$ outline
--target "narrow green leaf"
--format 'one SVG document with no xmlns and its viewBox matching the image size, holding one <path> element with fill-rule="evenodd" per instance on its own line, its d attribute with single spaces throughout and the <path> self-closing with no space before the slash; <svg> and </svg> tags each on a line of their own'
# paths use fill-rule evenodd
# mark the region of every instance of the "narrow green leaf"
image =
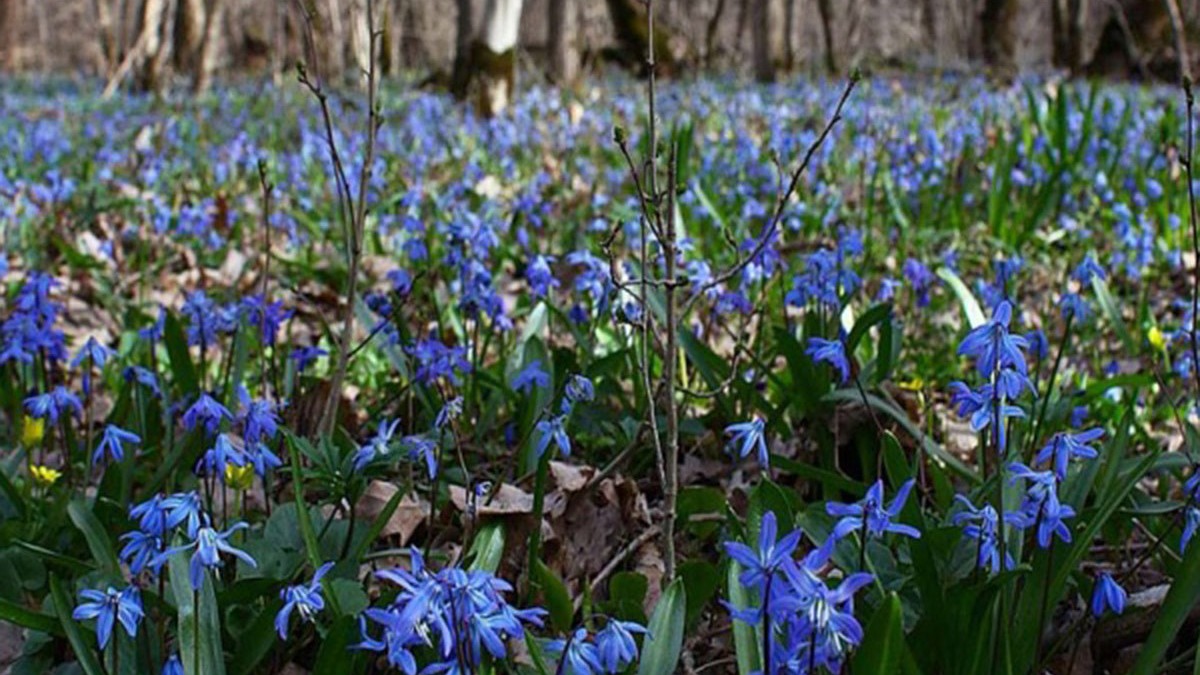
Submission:
<svg viewBox="0 0 1200 675">
<path fill-rule="evenodd" d="M 900 671 L 904 652 L 904 635 L 902 621 L 902 607 L 898 596 L 893 591 L 878 608 L 865 628 L 863 641 L 857 650 L 853 659 L 853 671 L 857 673 L 869 673 L 873 675 L 892 675 Z"/>
<path fill-rule="evenodd" d="M 848 356 L 853 353 L 862 339 L 872 327 L 882 324 L 890 319 L 892 314 L 892 303 L 882 303 L 873 306 L 857 318 L 846 340 L 846 351 Z"/>
<path fill-rule="evenodd" d="M 562 580 L 539 559 L 535 559 L 532 573 L 532 577 L 535 584 L 541 591 L 553 626 L 559 630 L 565 632 L 571 628 L 574 612 L 574 608 L 568 592 Z"/>
<path fill-rule="evenodd" d="M 234 654 L 230 664 L 230 675 L 250 675 L 276 644 L 276 635 L 274 627 L 274 617 L 283 604 L 280 600 L 274 599 L 267 603 L 243 633 L 239 637 L 238 651 Z"/>
<path fill-rule="evenodd" d="M 86 675 L 104 675 L 104 670 L 89 641 L 85 636 L 79 625 L 72 617 L 73 606 L 71 600 L 57 577 L 51 575 L 49 583 L 51 599 L 55 612 L 81 668 Z"/>
<path fill-rule="evenodd" d="M 347 675 L 361 670 L 362 658 L 350 648 L 351 643 L 359 637 L 354 617 L 343 616 L 336 620 L 322 639 L 320 649 L 312 672 L 324 675 Z"/>
<path fill-rule="evenodd" d="M 1191 610 L 1200 600 L 1200 545 L 1192 544 L 1186 551 L 1151 631 L 1145 642 L 1131 671 L 1131 675 L 1155 675 L 1165 655 L 1177 636 Z"/>
<path fill-rule="evenodd" d="M 975 328 L 985 323 L 986 318 L 977 299 L 958 275 L 947 267 L 937 269 L 937 275 L 948 284 L 958 299 L 967 318 L 970 328 Z"/>
<path fill-rule="evenodd" d="M 471 561 L 469 568 L 478 571 L 495 572 L 498 568 L 503 555 L 505 544 L 505 531 L 501 522 L 495 521 L 486 524 L 477 532 L 467 556 Z"/>
<path fill-rule="evenodd" d="M 185 333 L 177 319 L 173 314 L 168 313 L 164 325 L 164 342 L 170 362 L 171 369 L 175 382 L 182 394 L 187 395 L 196 393 L 199 389 L 197 373 L 190 356 Z"/>
<path fill-rule="evenodd" d="M 40 613 L 8 600 L 0 598 L 0 620 L 21 626 L 28 629 L 58 636 L 65 635 L 57 618 Z"/>
<path fill-rule="evenodd" d="M 1127 353 L 1133 354 L 1137 353 L 1136 345 L 1121 314 L 1119 306 L 1111 294 L 1106 281 L 1098 275 L 1092 277 L 1093 289 L 1102 308 L 1120 339 Z"/>
<path fill-rule="evenodd" d="M 189 556 L 186 551 L 175 554 L 168 562 L 170 583 L 178 613 L 178 643 L 180 658 L 187 675 L 225 675 L 218 604 L 209 572 L 204 573 L 203 584 L 198 593 L 193 590 L 189 578 Z M 195 670 L 197 650 L 199 654 L 199 674 Z M 200 603 L 198 609 L 196 605 L 197 597 Z"/>
<path fill-rule="evenodd" d="M 754 626 L 734 618 L 732 624 L 735 652 L 739 675 L 748 675 L 762 670 L 758 633 Z M 738 579 L 742 571 L 738 564 L 731 560 L 728 570 L 727 579 L 728 593 L 731 605 L 736 609 L 747 609 L 753 606 L 749 595 Z"/>
<path fill-rule="evenodd" d="M 676 578 L 668 587 L 659 600 L 653 612 L 648 627 L 648 635 L 643 645 L 642 657 L 638 669 L 638 675 L 672 675 L 676 669 L 682 648 L 686 615 L 686 591 L 681 579 Z"/>
<path fill-rule="evenodd" d="M 118 559 L 110 540 L 103 527 L 89 506 L 81 501 L 73 501 L 68 506 L 68 514 L 73 524 L 80 530 L 84 537 L 97 566 L 107 574 L 113 577 L 120 577 L 120 567 Z"/>
</svg>

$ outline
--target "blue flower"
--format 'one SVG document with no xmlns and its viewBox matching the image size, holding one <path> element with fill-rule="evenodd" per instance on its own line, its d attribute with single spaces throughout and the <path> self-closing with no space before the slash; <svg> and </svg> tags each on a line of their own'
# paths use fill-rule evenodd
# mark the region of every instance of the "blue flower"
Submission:
<svg viewBox="0 0 1200 675">
<path fill-rule="evenodd" d="M 172 654 L 165 663 L 161 672 L 161 675 L 186 675 L 178 654 Z"/>
<path fill-rule="evenodd" d="M 422 460 L 426 466 L 428 476 L 431 480 L 436 477 L 438 468 L 438 459 L 437 455 L 438 445 L 436 441 L 426 436 L 411 435 L 404 437 L 401 441 L 402 446 L 406 448 L 409 460 L 414 462 Z"/>
<path fill-rule="evenodd" d="M 161 342 L 164 336 L 165 326 L 165 321 L 167 314 L 166 309 L 160 305 L 159 309 L 155 322 L 148 327 L 139 330 L 138 333 L 140 339 L 150 342 Z"/>
<path fill-rule="evenodd" d="M 757 450 L 758 460 L 761 466 L 765 468 L 769 466 L 769 453 L 764 434 L 765 422 L 761 417 L 755 416 L 750 421 L 729 425 L 724 430 L 726 434 L 733 434 L 729 442 L 731 446 L 737 446 L 737 455 L 744 459 L 753 450 Z"/>
<path fill-rule="evenodd" d="M 72 413 L 77 417 L 82 415 L 82 404 L 78 397 L 62 386 L 57 386 L 48 393 L 32 396 L 24 400 L 25 409 L 32 417 L 46 419 L 52 424 L 56 424 L 61 416 L 68 413 Z"/>
<path fill-rule="evenodd" d="M 544 297 L 550 293 L 552 289 L 559 287 L 560 283 L 554 276 L 550 268 L 550 263 L 554 262 L 554 256 L 537 255 L 532 258 L 526 269 L 526 277 L 533 295 L 536 298 Z"/>
<path fill-rule="evenodd" d="M 387 455 L 392 438 L 400 422 L 398 419 L 380 421 L 375 436 L 357 450 L 354 457 L 354 471 L 361 471 L 372 462 Z"/>
<path fill-rule="evenodd" d="M 997 305 L 990 320 L 970 331 L 958 348 L 958 355 L 975 358 L 978 371 L 982 376 L 990 380 L 995 373 L 1004 367 L 1013 368 L 1023 375 L 1028 373 L 1023 350 L 1029 345 L 1025 337 L 1011 334 L 1008 328 L 1012 314 L 1012 306 L 1006 299 Z"/>
<path fill-rule="evenodd" d="M 313 363 L 321 357 L 328 355 L 328 351 L 314 346 L 295 348 L 288 357 L 296 363 L 297 373 L 302 373 Z"/>
<path fill-rule="evenodd" d="M 165 549 L 164 541 L 161 536 L 151 533 L 138 530 L 121 535 L 120 539 L 126 543 L 120 552 L 120 559 L 127 564 L 134 575 L 138 574 L 149 568 L 154 574 L 158 574 L 164 561 L 158 558 Z"/>
<path fill-rule="evenodd" d="M 561 410 L 562 414 L 568 414 L 573 410 L 575 405 L 581 402 L 592 402 L 595 397 L 595 389 L 591 380 L 579 374 L 574 374 L 569 379 L 564 389 L 564 397 L 561 403 Z"/>
<path fill-rule="evenodd" d="M 257 567 L 256 563 L 251 556 L 227 543 L 230 536 L 237 531 L 249 527 L 246 523 L 240 521 L 221 534 L 209 526 L 202 526 L 197 530 L 193 541 L 185 545 L 169 548 L 159 556 L 159 564 L 179 552 L 196 549 L 190 560 L 189 573 L 189 580 L 193 589 L 198 590 L 203 584 L 205 570 L 221 566 L 220 554 L 223 552 L 235 556 L 251 567 Z"/>
<path fill-rule="evenodd" d="M 184 525 L 184 530 L 188 537 L 195 537 L 200 526 L 208 523 L 208 518 L 203 512 L 199 494 L 194 491 L 186 493 L 176 493 L 166 498 L 162 505 L 168 509 L 168 523 L 171 528 L 180 525 Z"/>
<path fill-rule="evenodd" d="M 155 398 L 161 398 L 162 394 L 157 377 L 153 372 L 145 368 L 138 366 L 129 366 L 124 369 L 123 374 L 124 379 L 128 382 L 136 382 L 149 389 Z"/>
<path fill-rule="evenodd" d="M 85 394 L 91 394 L 91 374 L 92 368 L 103 369 L 108 359 L 117 355 L 114 351 L 98 342 L 94 337 L 90 337 L 78 351 L 70 363 L 71 367 L 78 368 L 86 362 L 87 367 L 82 370 L 82 388 Z"/>
<path fill-rule="evenodd" d="M 238 418 L 243 427 L 243 437 L 247 444 L 252 444 L 265 439 L 272 439 L 277 435 L 279 420 L 275 411 L 275 405 L 269 401 L 260 399 L 252 399 L 244 389 L 239 386 L 238 393 L 241 410 Z"/>
<path fill-rule="evenodd" d="M 1048 548 L 1054 535 L 1068 544 L 1072 539 L 1071 532 L 1063 520 L 1076 516 L 1071 505 L 1062 504 L 1057 495 L 1057 476 L 1051 471 L 1035 471 L 1020 463 L 1014 463 L 1009 465 L 1013 483 L 1022 479 L 1028 481 L 1027 489 L 1020 508 L 1013 516 L 1011 523 L 1019 528 L 1026 529 L 1037 525 L 1037 541 L 1040 547 Z"/>
<path fill-rule="evenodd" d="M 105 428 L 100 441 L 93 453 L 92 458 L 93 464 L 98 464 L 104 459 L 105 455 L 118 462 L 124 460 L 124 443 L 140 444 L 141 440 L 139 436 L 109 423 Z"/>
<path fill-rule="evenodd" d="M 1200 526 L 1200 509 L 1194 506 L 1190 506 L 1186 508 L 1185 517 L 1185 523 L 1180 542 L 1180 552 L 1183 553 L 1191 540 Z"/>
<path fill-rule="evenodd" d="M 460 417 L 463 411 L 463 406 L 464 402 L 462 396 L 458 396 L 446 401 L 439 411 L 435 419 L 435 427 L 439 429 L 443 428 Z"/>
<path fill-rule="evenodd" d="M 840 372 L 840 382 L 845 382 L 849 379 L 851 371 L 850 365 L 845 352 L 845 347 L 841 340 L 828 340 L 817 337 L 808 338 L 806 353 L 815 362 L 825 362 Z"/>
<path fill-rule="evenodd" d="M 599 662 L 608 673 L 620 673 L 626 665 L 637 660 L 638 654 L 638 649 L 633 637 L 635 633 L 644 634 L 648 631 L 638 623 L 609 619 L 607 625 L 595 635 L 595 643 L 599 658 Z"/>
<path fill-rule="evenodd" d="M 1091 605 L 1092 614 L 1098 618 L 1103 615 L 1106 609 L 1111 609 L 1114 614 L 1122 614 L 1126 605 L 1127 593 L 1107 572 L 1100 574 L 1095 583 Z"/>
<path fill-rule="evenodd" d="M 777 541 L 777 523 L 775 514 L 769 510 L 762 516 L 757 551 L 740 542 L 725 542 L 724 547 L 728 555 L 742 566 L 744 571 L 739 575 L 739 581 L 743 586 L 753 588 L 762 588 L 771 577 L 789 560 L 800 542 L 802 531 L 798 528 Z"/>
<path fill-rule="evenodd" d="M 1053 459 L 1053 466 L 1056 476 L 1060 481 L 1065 479 L 1069 460 L 1073 458 L 1084 459 L 1092 459 L 1098 456 L 1097 450 L 1089 445 L 1103 436 L 1103 430 L 1099 428 L 1093 428 L 1082 432 L 1076 433 L 1062 432 L 1055 434 L 1036 456 L 1035 461 L 1039 463 L 1047 462 Z"/>
<path fill-rule="evenodd" d="M 535 457 L 540 459 L 544 454 L 552 440 L 564 456 L 571 456 L 571 441 L 565 430 L 567 419 L 564 414 L 550 419 L 539 421 L 535 427 L 539 433 L 534 450 Z"/>
<path fill-rule="evenodd" d="M 290 615 L 294 610 L 299 614 L 302 622 L 312 622 L 316 613 L 324 609 L 325 605 L 322 594 L 321 579 L 333 566 L 334 562 L 326 562 L 315 571 L 313 578 L 309 584 L 292 585 L 282 590 L 280 596 L 284 604 L 277 614 L 274 622 L 276 630 L 282 640 L 286 640 Z"/>
<path fill-rule="evenodd" d="M 564 641 L 560 639 L 548 641 L 545 646 L 547 653 L 560 656 L 562 664 L 559 670 L 563 675 L 602 675 L 606 672 L 600 660 L 600 654 L 595 645 L 588 641 L 587 630 L 579 627 L 571 637 Z"/>
<path fill-rule="evenodd" d="M 1002 563 L 1005 570 L 1015 568 L 1015 561 L 1010 553 L 1005 550 L 1002 562 L 998 543 L 998 529 L 999 517 L 997 511 L 988 503 L 981 508 L 976 508 L 967 497 L 957 494 L 954 500 L 965 508 L 951 518 L 952 525 L 963 526 L 963 532 L 965 536 L 976 541 L 976 567 L 987 566 L 994 575 L 999 571 Z M 1004 519 L 1011 524 L 1013 514 L 1008 513 Z"/>
<path fill-rule="evenodd" d="M 884 507 L 884 489 L 882 480 L 877 481 L 868 491 L 863 500 L 853 504 L 827 503 L 826 510 L 829 515 L 840 518 L 834 530 L 834 538 L 841 538 L 854 531 L 862 530 L 865 526 L 866 534 L 871 537 L 878 537 L 887 532 L 891 532 L 919 539 L 922 533 L 910 526 L 892 522 L 900 513 L 914 485 L 914 479 L 909 479 L 898 489 L 890 505 Z"/>
<path fill-rule="evenodd" d="M 1076 267 L 1071 276 L 1082 285 L 1090 284 L 1093 278 L 1097 277 L 1103 280 L 1106 278 L 1106 272 L 1090 254 L 1085 256 L 1081 263 Z"/>
<path fill-rule="evenodd" d="M 245 466 L 248 462 L 246 455 L 241 449 L 235 447 L 228 434 L 222 433 L 217 435 L 214 445 L 197 461 L 196 472 L 201 475 L 216 476 L 224 483 L 227 469 L 230 465 L 240 467 Z"/>
<path fill-rule="evenodd" d="M 541 367 L 541 359 L 534 359 L 518 372 L 513 378 L 511 386 L 514 391 L 525 393 L 527 395 L 535 388 L 547 388 L 550 384 L 550 377 Z"/>
<path fill-rule="evenodd" d="M 98 643 L 101 650 L 105 649 L 112 636 L 114 626 L 119 623 L 130 637 L 136 637 L 138 625 L 144 615 L 139 592 L 136 586 L 131 586 L 119 591 L 112 587 L 103 592 L 91 589 L 82 590 L 79 595 L 82 602 L 73 610 L 72 617 L 77 621 L 95 619 Z"/>
<path fill-rule="evenodd" d="M 203 427 L 208 434 L 213 434 L 217 432 L 223 420 L 232 420 L 233 417 L 229 410 L 206 393 L 201 393 L 196 402 L 190 406 L 183 416 L 183 423 L 188 430 L 194 430 L 198 425 Z"/>
</svg>

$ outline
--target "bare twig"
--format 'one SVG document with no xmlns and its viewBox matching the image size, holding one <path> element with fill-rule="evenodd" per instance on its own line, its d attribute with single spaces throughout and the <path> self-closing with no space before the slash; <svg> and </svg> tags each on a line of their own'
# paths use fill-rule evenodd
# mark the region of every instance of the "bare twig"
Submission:
<svg viewBox="0 0 1200 675">
<path fill-rule="evenodd" d="M 660 534 L 659 527 L 651 526 L 640 534 L 613 557 L 589 583 L 590 592 L 586 596 L 590 597 L 595 595 L 600 585 L 606 580 L 635 552 L 652 539 Z M 574 601 L 574 611 L 578 612 L 581 608 L 585 594 L 578 594 Z"/>
</svg>

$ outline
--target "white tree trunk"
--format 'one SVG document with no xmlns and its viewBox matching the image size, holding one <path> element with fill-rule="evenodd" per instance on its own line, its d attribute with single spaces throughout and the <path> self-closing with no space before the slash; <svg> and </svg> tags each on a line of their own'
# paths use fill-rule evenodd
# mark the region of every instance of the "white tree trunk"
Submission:
<svg viewBox="0 0 1200 675">
<path fill-rule="evenodd" d="M 569 84 L 577 78 L 579 67 L 579 51 L 577 43 L 579 33 L 577 0 L 549 0 L 548 5 L 548 34 L 550 71 L 555 81 L 561 84 Z"/>
<path fill-rule="evenodd" d="M 197 94 L 206 93 L 211 86 L 212 80 L 217 69 L 220 54 L 223 46 L 222 39 L 225 9 L 225 0 L 210 0 L 206 18 L 206 24 L 199 51 L 193 83 L 193 91 Z"/>
<path fill-rule="evenodd" d="M 354 71 L 352 75 L 352 81 L 365 90 L 367 86 L 367 73 L 370 66 L 372 48 L 371 43 L 371 30 L 369 26 L 367 0 L 351 0 L 350 7 L 350 47 L 353 58 Z"/>
<path fill-rule="evenodd" d="M 479 70 L 480 94 L 479 108 L 483 114 L 489 116 L 502 112 L 512 100 L 515 78 L 515 52 L 518 42 L 519 26 L 523 0 L 487 0 L 479 41 L 481 48 L 477 57 L 479 61 L 474 64 Z"/>
</svg>

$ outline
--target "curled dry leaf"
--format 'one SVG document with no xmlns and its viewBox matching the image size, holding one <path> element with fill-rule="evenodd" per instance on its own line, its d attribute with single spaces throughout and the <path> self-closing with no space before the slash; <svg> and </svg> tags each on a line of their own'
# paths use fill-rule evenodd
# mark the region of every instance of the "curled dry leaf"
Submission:
<svg viewBox="0 0 1200 675">
<path fill-rule="evenodd" d="M 474 506 L 476 514 L 482 516 L 527 514 L 532 513 L 534 501 L 533 495 L 524 491 L 517 487 L 507 483 L 501 485 L 492 496 L 482 496 Z M 451 501 L 458 510 L 464 513 L 468 511 L 469 501 L 467 492 L 462 486 L 452 485 L 449 490 Z"/>
<path fill-rule="evenodd" d="M 399 546 L 406 545 L 420 525 L 428 518 L 430 507 L 425 500 L 406 495 L 402 497 L 395 510 L 380 532 L 382 538 L 397 537 Z M 379 517 L 387 505 L 399 490 L 395 485 L 385 481 L 375 480 L 369 483 L 366 490 L 355 506 L 355 512 L 357 516 L 369 522 Z"/>
</svg>

